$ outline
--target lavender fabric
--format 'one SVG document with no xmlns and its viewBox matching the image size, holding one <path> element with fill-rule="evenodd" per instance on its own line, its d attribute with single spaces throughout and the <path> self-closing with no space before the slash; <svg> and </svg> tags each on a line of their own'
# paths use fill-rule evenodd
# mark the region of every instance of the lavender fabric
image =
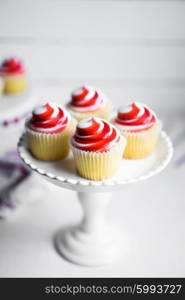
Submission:
<svg viewBox="0 0 185 300">
<path fill-rule="evenodd" d="M 18 154 L 14 151 L 6 153 L 1 159 L 0 157 L 0 214 L 1 218 L 3 215 L 3 211 L 9 209 L 11 210 L 16 208 L 17 204 L 16 198 L 15 200 L 12 192 L 15 187 L 16 187 L 21 183 L 29 176 L 30 172 L 22 163 L 18 156 Z"/>
</svg>

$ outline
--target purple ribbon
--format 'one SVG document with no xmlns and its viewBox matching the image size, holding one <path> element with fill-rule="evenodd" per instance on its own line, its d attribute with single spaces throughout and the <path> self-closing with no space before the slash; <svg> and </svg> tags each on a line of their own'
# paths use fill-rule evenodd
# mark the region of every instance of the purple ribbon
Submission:
<svg viewBox="0 0 185 300">
<path fill-rule="evenodd" d="M 27 167 L 25 167 L 19 158 L 17 153 L 14 151 L 5 154 L 5 156 L 0 159 L 0 171 L 1 175 L 5 178 L 5 183 L 7 180 L 7 182 L 3 188 L 0 181 L 0 210 L 2 211 L 3 207 L 6 208 L 15 208 L 16 206 L 16 200 L 11 197 L 11 193 L 15 187 L 16 187 L 26 179 L 30 174 L 30 172 Z"/>
</svg>

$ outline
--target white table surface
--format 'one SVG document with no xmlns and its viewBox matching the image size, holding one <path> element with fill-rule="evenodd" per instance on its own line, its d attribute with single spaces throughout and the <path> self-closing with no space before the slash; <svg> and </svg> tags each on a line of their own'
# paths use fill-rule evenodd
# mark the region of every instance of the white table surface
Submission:
<svg viewBox="0 0 185 300">
<path fill-rule="evenodd" d="M 58 188 L 51 184 L 44 181 L 35 175 L 31 177 L 15 191 L 15 195 L 24 203 L 22 210 L 9 220 L 0 221 L 0 277 L 127 277 L 144 277 L 159 276 L 170 277 L 185 276 L 185 242 L 184 238 L 185 226 L 185 207 L 184 186 L 185 164 L 177 167 L 177 161 L 184 155 L 185 137 L 184 114 L 168 110 L 168 114 L 162 110 L 160 115 L 164 123 L 164 128 L 176 144 L 174 157 L 170 165 L 160 174 L 146 181 L 130 185 L 115 193 L 107 213 L 108 220 L 115 223 L 123 233 L 127 250 L 125 256 L 115 264 L 97 268 L 90 268 L 78 266 L 71 263 L 59 256 L 54 247 L 53 240 L 55 234 L 58 229 L 79 221 L 81 217 L 81 208 L 76 199 L 75 192 Z M 6 139 L 1 150 L 1 154 L 7 150 L 15 148 L 16 142 L 22 129 L 21 125 L 15 129 L 8 129 L 11 140 Z M 184 140 L 178 143 L 178 138 L 184 134 Z M 6 136 L 8 131 L 1 132 L 1 137 Z"/>
</svg>

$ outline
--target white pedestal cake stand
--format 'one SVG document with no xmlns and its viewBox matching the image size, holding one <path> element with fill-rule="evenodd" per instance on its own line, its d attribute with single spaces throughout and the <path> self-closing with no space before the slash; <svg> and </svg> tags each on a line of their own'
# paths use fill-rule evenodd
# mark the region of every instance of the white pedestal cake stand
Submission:
<svg viewBox="0 0 185 300">
<path fill-rule="evenodd" d="M 79 176 L 76 172 L 71 153 L 65 160 L 54 162 L 45 162 L 35 159 L 29 152 L 24 136 L 21 137 L 18 146 L 18 152 L 25 164 L 44 178 L 49 181 L 58 186 L 76 191 L 84 212 L 84 216 L 80 224 L 61 231 L 57 234 L 56 241 L 56 246 L 60 254 L 70 261 L 81 265 L 92 266 L 97 266 L 112 262 L 115 259 L 124 254 L 124 248 L 121 234 L 106 222 L 104 216 L 105 210 L 110 200 L 112 193 L 127 184 L 144 180 L 157 174 L 163 170 L 168 164 L 171 159 L 173 152 L 172 143 L 166 134 L 162 132 L 159 139 L 155 152 L 148 158 L 137 160 L 129 160 L 123 159 L 119 170 L 115 176 L 108 180 L 100 181 L 93 181 L 87 180 Z"/>
<path fill-rule="evenodd" d="M 30 89 L 28 92 L 12 95 L 6 94 L 2 95 L 0 99 L 0 128 L 3 127 L 9 127 L 9 125 L 15 125 L 25 118 L 28 113 L 30 113 L 33 107 L 38 101 L 38 97 L 34 95 L 32 91 Z"/>
</svg>

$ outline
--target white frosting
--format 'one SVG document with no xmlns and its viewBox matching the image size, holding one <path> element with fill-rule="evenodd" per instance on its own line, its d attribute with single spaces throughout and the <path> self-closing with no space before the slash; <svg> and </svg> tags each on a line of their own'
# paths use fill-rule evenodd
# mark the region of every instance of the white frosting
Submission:
<svg viewBox="0 0 185 300">
<path fill-rule="evenodd" d="M 78 96 L 83 93 L 83 87 L 89 91 L 89 90 L 93 90 L 93 88 L 91 86 L 85 85 L 82 87 L 77 89 L 72 92 L 72 95 L 77 96 Z"/>
<path fill-rule="evenodd" d="M 131 111 L 132 109 L 131 105 L 127 105 L 129 106 L 123 106 L 119 107 L 118 112 L 121 113 L 127 113 Z"/>
<path fill-rule="evenodd" d="M 137 113 L 137 117 L 141 117 L 145 112 L 145 110 L 143 106 L 139 106 L 138 104 L 138 107 L 140 110 L 138 114 Z M 150 110 L 149 109 L 150 116 L 151 114 Z M 153 116 L 151 116 L 151 117 L 152 117 Z"/>
<path fill-rule="evenodd" d="M 64 127 L 64 124 L 62 127 L 61 124 L 59 124 L 51 128 L 40 128 L 33 125 L 31 125 L 31 127 L 34 131 L 35 128 L 36 131 L 43 132 L 43 133 L 46 132 L 48 133 L 51 132 L 58 130 L 60 128 Z M 60 119 L 59 122 L 61 121 Z M 65 125 L 66 127 L 66 124 Z"/>
<path fill-rule="evenodd" d="M 84 104 L 89 101 L 89 100 L 95 96 L 96 91 L 95 91 L 91 89 L 90 88 L 89 92 L 82 101 L 83 104 L 84 102 Z"/>
<path fill-rule="evenodd" d="M 89 86 L 83 86 L 88 90 L 88 94 L 82 99 L 78 100 L 78 103 L 81 105 L 78 107 L 74 105 L 70 105 L 74 111 L 79 112 L 94 111 L 98 110 L 98 109 L 103 107 L 107 104 L 108 100 L 100 90 L 97 90 L 97 91 L 93 88 Z M 98 93 L 98 97 L 96 100 L 95 104 L 85 107 L 82 106 L 88 102 L 88 101 L 94 97 L 96 92 Z M 72 93 L 72 95 L 80 95 L 83 91 L 81 87 L 80 89 L 79 89 Z"/>
<path fill-rule="evenodd" d="M 89 146 L 90 146 L 94 143 L 84 144 L 82 144 L 77 142 L 73 139 L 72 141 L 73 145 L 77 145 L 76 146 L 81 148 Z"/>
<path fill-rule="evenodd" d="M 56 105 L 50 104 L 49 104 L 54 110 L 51 116 L 51 118 L 55 118 L 58 114 L 59 113 L 59 109 Z M 65 116 L 65 111 L 64 114 Z"/>
<path fill-rule="evenodd" d="M 101 120 L 95 117 L 91 117 L 80 121 L 77 126 L 79 128 L 88 128 L 92 126 L 93 122 L 94 119 L 99 125 L 99 128 L 97 129 L 97 133 L 101 131 L 102 131 L 102 130 L 104 126 L 103 122 L 101 122 Z M 80 138 L 85 139 L 89 137 L 89 135 L 85 135 L 87 136 L 83 135 L 83 136 L 76 134 L 76 136 Z"/>
<path fill-rule="evenodd" d="M 46 110 L 47 110 L 45 106 L 39 106 L 41 107 L 37 107 L 33 110 L 33 114 L 38 115 L 46 112 Z"/>
<path fill-rule="evenodd" d="M 99 99 L 97 99 L 95 104 L 87 107 L 80 107 L 72 106 L 73 110 L 79 112 L 91 111 L 95 111 L 102 107 L 104 107 L 107 103 L 107 101 L 104 97 L 103 99 L 99 97 L 97 98 Z"/>
<path fill-rule="evenodd" d="M 94 121 L 98 123 L 99 123 L 100 127 L 102 124 L 101 119 L 98 118 L 94 116 L 92 117 L 90 117 L 83 120 L 79 121 L 77 127 L 80 128 L 87 128 L 91 126 L 92 126 L 93 122 Z"/>
<path fill-rule="evenodd" d="M 151 127 L 152 123 L 146 124 L 141 125 L 129 126 L 130 123 L 137 121 L 137 118 L 141 117 L 145 112 L 145 108 L 147 108 L 149 112 L 149 116 L 148 119 L 149 121 L 152 120 L 152 116 L 154 115 L 156 120 L 157 120 L 157 118 L 154 112 L 144 104 L 139 102 L 134 102 L 136 106 L 137 106 L 139 110 L 138 114 L 137 114 L 135 119 L 129 120 L 124 120 L 124 123 L 127 123 L 123 125 L 121 124 L 116 123 L 118 122 L 114 122 L 115 126 L 121 130 L 141 130 L 145 129 L 149 127 Z M 125 107 L 120 107 L 118 111 L 120 113 L 126 113 L 132 110 L 132 105 L 130 104 Z M 118 119 L 119 121 L 119 118 Z M 120 120 L 121 122 L 121 119 Z M 129 125 L 126 125 L 127 124 Z"/>
<path fill-rule="evenodd" d="M 47 123 L 50 123 L 51 119 L 55 118 L 59 112 L 59 108 L 61 108 L 63 112 L 63 117 L 60 118 L 57 123 L 58 123 L 57 125 L 50 128 L 44 128 L 36 126 L 35 126 L 32 124 L 30 124 L 32 129 L 36 131 L 43 132 L 52 132 L 58 130 L 59 128 L 66 127 L 66 126 L 69 122 L 70 121 L 70 117 L 66 110 L 63 107 L 59 106 L 58 106 L 54 103 L 48 103 L 54 110 L 49 120 L 42 121 L 42 125 L 43 124 L 47 125 Z M 42 106 L 35 108 L 33 112 L 35 114 L 41 114 L 47 111 L 47 109 L 45 106 Z M 62 124 L 67 117 L 67 124 L 62 125 Z"/>
<path fill-rule="evenodd" d="M 92 126 L 93 118 L 89 118 L 87 119 L 82 120 L 78 123 L 77 127 L 80 128 L 87 128 L 91 126 Z"/>
<path fill-rule="evenodd" d="M 118 110 L 119 113 L 127 113 L 132 111 L 132 104 L 128 104 L 127 106 L 121 106 Z M 138 102 L 134 102 L 134 104 L 138 107 L 139 111 L 139 114 L 138 112 L 137 117 L 139 117 L 143 115 L 145 111 L 144 109 L 144 105 L 145 107 L 147 106 L 143 104 Z"/>
<path fill-rule="evenodd" d="M 114 128 L 116 132 L 116 135 L 114 139 L 107 145 L 107 149 L 111 148 L 117 140 L 120 135 L 120 134 L 117 128 L 111 124 L 111 125 L 106 121 L 102 119 L 96 118 L 96 117 L 92 117 L 87 119 L 86 119 L 79 122 L 78 125 L 79 128 L 86 128 L 90 127 L 92 124 L 92 122 L 93 118 L 94 118 L 95 121 L 99 123 L 100 126 L 98 130 L 96 131 L 98 132 L 102 131 L 103 127 L 104 127 L 104 123 L 103 122 L 107 123 L 109 126 L 110 130 L 105 137 L 107 137 L 111 135 Z M 72 141 L 73 145 L 77 146 L 75 147 L 85 148 L 92 145 L 97 142 L 92 141 L 92 143 L 90 140 L 88 144 L 84 144 L 77 142 L 73 137 Z M 75 135 L 78 137 L 83 139 L 87 139 L 89 137 L 87 136 Z M 79 126 L 80 123 L 80 127 Z M 82 127 L 81 126 L 82 123 Z M 89 136 L 91 136 L 90 134 Z"/>
<path fill-rule="evenodd" d="M 80 88 L 76 89 L 75 91 L 73 91 L 72 95 L 77 96 L 81 94 L 82 94 L 83 90 L 82 88 Z"/>
</svg>

